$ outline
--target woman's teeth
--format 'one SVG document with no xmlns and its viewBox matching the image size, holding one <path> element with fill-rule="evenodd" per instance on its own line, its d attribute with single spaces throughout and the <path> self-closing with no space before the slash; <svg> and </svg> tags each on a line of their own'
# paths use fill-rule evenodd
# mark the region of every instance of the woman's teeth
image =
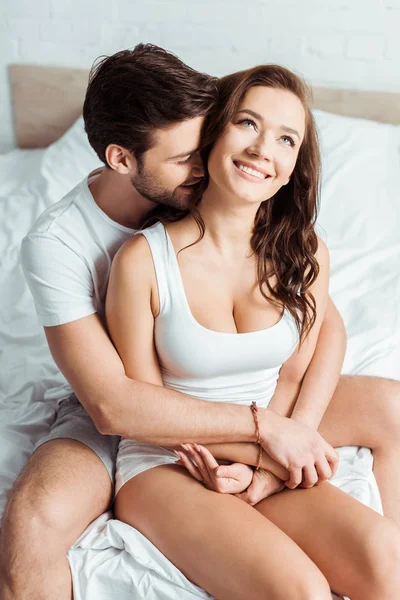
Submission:
<svg viewBox="0 0 400 600">
<path fill-rule="evenodd" d="M 266 177 L 266 175 L 253 169 L 243 165 L 239 164 L 238 167 L 238 169 L 249 174 L 257 177 L 261 179 L 265 179 Z"/>
</svg>

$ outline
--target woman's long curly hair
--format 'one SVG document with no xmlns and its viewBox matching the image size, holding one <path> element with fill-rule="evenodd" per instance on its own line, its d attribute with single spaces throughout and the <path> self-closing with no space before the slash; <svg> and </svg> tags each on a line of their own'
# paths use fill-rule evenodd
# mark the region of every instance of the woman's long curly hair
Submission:
<svg viewBox="0 0 400 600">
<path fill-rule="evenodd" d="M 257 272 L 260 291 L 264 298 L 273 305 L 287 309 L 295 322 L 302 343 L 316 320 L 316 305 L 314 297 L 309 290 L 319 274 L 319 267 L 315 256 L 318 244 L 314 227 L 317 214 L 319 194 L 320 154 L 315 123 L 311 110 L 311 90 L 303 80 L 289 70 L 279 65 L 267 64 L 228 75 L 220 79 L 218 101 L 207 116 L 203 127 L 201 154 L 206 173 L 201 188 L 191 202 L 189 210 L 198 224 L 200 233 L 197 243 L 204 236 L 205 224 L 196 206 L 208 184 L 207 161 L 213 146 L 233 120 L 244 96 L 251 87 L 262 86 L 289 91 L 298 97 L 305 109 L 305 134 L 290 181 L 272 197 L 262 202 L 256 214 L 250 243 L 253 251 L 257 256 Z M 150 223 L 160 220 L 165 222 L 178 220 L 188 213 L 160 206 L 151 217 Z M 273 288 L 269 281 L 273 275 L 276 279 L 276 284 Z"/>
</svg>

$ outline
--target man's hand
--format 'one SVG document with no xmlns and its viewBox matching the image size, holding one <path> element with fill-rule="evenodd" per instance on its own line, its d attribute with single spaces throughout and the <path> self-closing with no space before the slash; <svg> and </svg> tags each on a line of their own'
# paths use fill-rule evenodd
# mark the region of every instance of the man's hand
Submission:
<svg viewBox="0 0 400 600">
<path fill-rule="evenodd" d="M 252 506 L 257 504 L 264 499 L 272 495 L 281 491 L 285 488 L 285 482 L 280 479 L 270 472 L 260 468 L 258 471 L 254 471 L 252 481 L 248 489 L 241 493 L 235 495 Z"/>
<path fill-rule="evenodd" d="M 189 473 L 196 479 L 205 485 L 207 489 L 226 494 L 237 494 L 246 490 L 251 483 L 253 476 L 253 471 L 249 466 L 239 463 L 220 466 L 214 457 L 205 447 L 195 444 L 184 444 L 181 451 L 175 451 L 180 460 L 177 464 L 184 466 Z"/>
<path fill-rule="evenodd" d="M 316 484 L 331 478 L 337 470 L 339 457 L 335 449 L 326 442 L 319 433 L 310 427 L 298 421 L 284 417 L 266 409 L 259 409 L 258 414 L 263 449 L 289 472 L 290 478 L 285 484 L 288 488 L 293 489 L 303 482 L 303 487 L 311 487 Z"/>
</svg>

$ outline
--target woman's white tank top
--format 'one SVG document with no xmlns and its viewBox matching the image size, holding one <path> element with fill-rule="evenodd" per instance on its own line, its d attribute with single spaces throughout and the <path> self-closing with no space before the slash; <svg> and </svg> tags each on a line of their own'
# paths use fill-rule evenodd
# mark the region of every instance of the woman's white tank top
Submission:
<svg viewBox="0 0 400 600">
<path fill-rule="evenodd" d="M 178 263 L 170 237 L 162 224 L 158 223 L 138 233 L 146 236 L 152 255 L 158 287 L 160 311 L 155 321 L 155 344 L 160 364 L 164 386 L 199 399 L 249 405 L 254 399 L 260 407 L 266 407 L 272 398 L 277 382 L 281 365 L 290 357 L 299 342 L 294 320 L 286 309 L 277 323 L 268 329 L 246 333 L 225 333 L 213 331 L 199 324 L 192 315 L 186 296 Z M 126 482 L 140 473 L 157 466 L 174 464 L 178 459 L 171 449 L 123 438 L 120 443 L 117 457 L 116 482 L 116 494 Z"/>
<path fill-rule="evenodd" d="M 160 363 L 164 386 L 203 400 L 222 401 L 241 404 L 250 404 L 254 399 L 261 408 L 267 406 L 274 392 L 282 364 L 291 356 L 299 341 L 298 335 L 294 320 L 288 311 L 284 310 L 281 318 L 276 324 L 266 329 L 245 333 L 228 333 L 213 331 L 199 324 L 192 314 L 187 299 L 176 255 L 170 237 L 163 224 L 159 223 L 140 232 L 147 239 L 152 255 L 158 287 L 160 311 L 155 321 L 155 344 Z"/>
</svg>

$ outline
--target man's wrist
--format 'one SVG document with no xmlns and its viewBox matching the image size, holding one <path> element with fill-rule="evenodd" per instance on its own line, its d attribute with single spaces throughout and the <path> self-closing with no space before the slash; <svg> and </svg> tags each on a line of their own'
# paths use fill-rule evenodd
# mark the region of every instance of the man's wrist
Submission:
<svg viewBox="0 0 400 600">
<path fill-rule="evenodd" d="M 263 445 L 277 425 L 277 421 L 284 417 L 283 416 L 274 411 L 267 408 L 262 408 L 264 409 L 259 409 L 258 416 L 259 414 L 259 427 L 260 431 L 261 445 Z M 251 441 L 256 442 L 256 431 L 254 431 L 253 439 Z"/>
</svg>

